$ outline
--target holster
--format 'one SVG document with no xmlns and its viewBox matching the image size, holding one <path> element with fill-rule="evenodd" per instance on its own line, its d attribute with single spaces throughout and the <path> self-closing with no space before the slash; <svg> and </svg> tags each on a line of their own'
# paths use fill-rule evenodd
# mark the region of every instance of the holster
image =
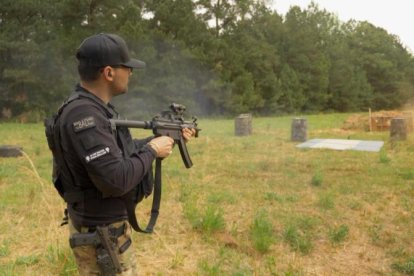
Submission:
<svg viewBox="0 0 414 276">
<path fill-rule="evenodd" d="M 72 235 L 69 240 L 71 248 L 74 248 L 80 246 L 88 246 L 93 245 L 96 249 L 97 262 L 103 274 L 104 275 L 112 276 L 123 271 L 119 259 L 119 254 L 122 254 L 131 244 L 131 240 L 129 239 L 122 245 L 118 249 L 117 238 L 120 237 L 125 231 L 125 224 L 117 228 L 109 226 L 97 226 L 95 231 L 88 233 L 77 233 Z"/>
</svg>

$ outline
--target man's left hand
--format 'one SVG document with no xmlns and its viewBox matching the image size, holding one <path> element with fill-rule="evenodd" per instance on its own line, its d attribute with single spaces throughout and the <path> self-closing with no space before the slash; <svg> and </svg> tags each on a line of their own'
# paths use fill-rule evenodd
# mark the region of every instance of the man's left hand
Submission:
<svg viewBox="0 0 414 276">
<path fill-rule="evenodd" d="M 182 131 L 182 132 L 185 142 L 189 142 L 191 139 L 191 138 L 195 136 L 196 132 L 197 131 L 193 128 L 184 128 Z"/>
</svg>

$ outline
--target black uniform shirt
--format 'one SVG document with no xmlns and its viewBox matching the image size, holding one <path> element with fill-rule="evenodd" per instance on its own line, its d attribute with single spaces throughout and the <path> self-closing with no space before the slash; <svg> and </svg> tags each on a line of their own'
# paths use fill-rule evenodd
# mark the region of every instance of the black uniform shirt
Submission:
<svg viewBox="0 0 414 276">
<path fill-rule="evenodd" d="M 70 170 L 76 184 L 86 190 L 95 188 L 103 195 L 72 204 L 68 204 L 69 216 L 75 224 L 85 226 L 92 226 L 112 223 L 127 218 L 126 210 L 124 204 L 119 197 L 123 195 L 138 185 L 145 175 L 150 171 L 151 165 L 155 157 L 152 151 L 148 149 L 139 151 L 134 144 L 145 144 L 146 141 L 133 141 L 128 130 L 124 129 L 117 135 L 125 135 L 123 141 L 127 141 L 126 146 L 112 130 L 109 119 L 118 116 L 111 104 L 106 105 L 102 100 L 78 85 L 75 91 L 88 96 L 83 96 L 71 102 L 64 108 L 60 118 L 60 139 L 64 158 Z"/>
</svg>

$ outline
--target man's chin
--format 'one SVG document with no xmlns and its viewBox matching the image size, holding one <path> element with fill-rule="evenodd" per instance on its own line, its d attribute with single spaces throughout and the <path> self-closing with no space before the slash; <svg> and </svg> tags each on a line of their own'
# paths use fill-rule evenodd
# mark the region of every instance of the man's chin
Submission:
<svg viewBox="0 0 414 276">
<path fill-rule="evenodd" d="M 127 89 L 120 91 L 115 94 L 114 96 L 117 96 L 125 94 L 128 92 L 128 89 Z"/>
</svg>

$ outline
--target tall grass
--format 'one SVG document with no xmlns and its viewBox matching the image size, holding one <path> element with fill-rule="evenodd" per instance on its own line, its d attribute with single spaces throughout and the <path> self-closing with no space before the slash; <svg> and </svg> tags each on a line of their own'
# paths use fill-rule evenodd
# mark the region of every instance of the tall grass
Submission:
<svg viewBox="0 0 414 276">
<path fill-rule="evenodd" d="M 275 240 L 275 234 L 273 229 L 272 222 L 269 220 L 268 215 L 263 209 L 256 214 L 251 227 L 251 235 L 253 244 L 255 249 L 262 253 L 268 252 L 268 251 Z"/>
<path fill-rule="evenodd" d="M 414 258 L 412 258 L 400 263 L 396 263 L 392 264 L 392 266 L 395 270 L 405 274 L 408 275 L 414 275 Z"/>
<path fill-rule="evenodd" d="M 349 231 L 349 227 L 347 225 L 343 224 L 338 227 L 330 229 L 328 234 L 330 241 L 334 244 L 338 244 L 344 241 L 348 235 Z"/>
</svg>

